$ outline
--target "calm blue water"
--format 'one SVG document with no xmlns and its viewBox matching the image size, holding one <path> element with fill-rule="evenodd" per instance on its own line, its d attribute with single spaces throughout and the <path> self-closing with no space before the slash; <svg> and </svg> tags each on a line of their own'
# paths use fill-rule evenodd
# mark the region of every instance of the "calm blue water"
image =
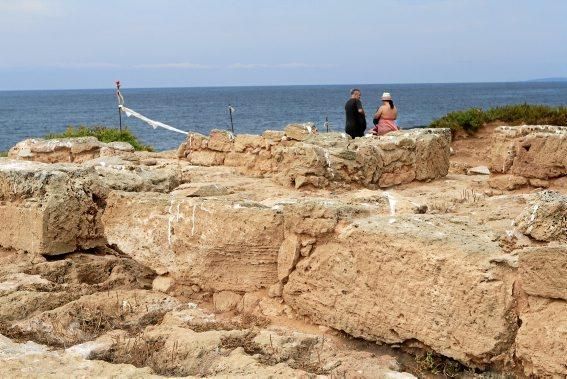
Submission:
<svg viewBox="0 0 567 379">
<path fill-rule="evenodd" d="M 344 123 L 344 103 L 348 99 L 351 86 L 345 85 L 326 86 L 290 86 L 256 87 L 133 89 L 126 88 L 122 91 L 126 101 L 125 105 L 149 117 L 186 131 L 196 131 L 206 134 L 213 128 L 226 129 L 230 127 L 227 109 L 229 103 L 235 107 L 234 122 L 236 133 L 259 133 L 267 129 L 282 129 L 287 123 L 313 121 L 321 129 L 327 115 L 334 131 L 342 131 Z M 361 85 L 363 104 L 367 112 L 369 125 L 371 115 L 379 102 L 379 97 L 383 91 L 390 91 L 399 110 L 399 124 L 404 128 L 426 125 L 434 119 L 451 111 L 472 107 L 488 108 L 493 106 L 524 102 L 554 105 L 567 105 L 567 83 L 553 83 L 500 83 Z M 17 142 L 26 138 L 43 136 L 48 133 L 63 131 L 68 125 L 95 125 L 118 126 L 117 106 L 113 88 L 105 90 L 17 91 L 0 91 L 0 151 L 7 150 Z M 184 135 L 161 129 L 154 130 L 140 121 L 123 117 L 123 121 L 143 142 L 154 146 L 159 150 L 176 148 L 184 139 Z"/>
</svg>

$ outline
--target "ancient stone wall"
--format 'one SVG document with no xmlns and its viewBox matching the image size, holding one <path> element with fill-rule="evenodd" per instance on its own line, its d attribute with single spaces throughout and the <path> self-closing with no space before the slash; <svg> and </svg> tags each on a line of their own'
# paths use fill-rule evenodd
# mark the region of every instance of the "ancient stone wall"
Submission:
<svg viewBox="0 0 567 379">
<path fill-rule="evenodd" d="M 260 135 L 233 135 L 229 132 L 216 130 L 212 131 L 209 137 L 198 134 L 190 134 L 178 150 L 178 156 L 194 164 L 207 166 L 224 165 L 238 168 L 244 174 L 256 176 L 272 175 L 280 184 L 293 185 L 297 188 L 310 185 L 317 188 L 321 188 L 338 184 L 354 184 L 371 187 L 388 187 L 417 180 L 424 181 L 446 176 L 449 166 L 450 132 L 444 129 L 424 129 L 391 133 L 381 137 L 368 137 L 352 139 L 344 134 L 334 133 L 326 133 L 316 134 L 310 125 L 302 124 L 292 124 L 287 126 L 283 132 L 267 131 Z"/>
<path fill-rule="evenodd" d="M 502 126 L 495 129 L 493 136 L 489 167 L 491 172 L 497 176 L 492 179 L 492 187 L 502 189 L 513 189 L 529 184 L 538 187 L 547 187 L 547 180 L 567 175 L 567 127 L 555 126 L 521 125 L 523 126 Z M 499 178 L 498 174 L 506 174 Z"/>
<path fill-rule="evenodd" d="M 474 225 L 461 216 L 405 215 L 395 216 L 367 204 L 348 204 L 338 200 L 311 199 L 265 203 L 239 200 L 226 195 L 193 197 L 115 193 L 110 198 L 103 220 L 106 237 L 122 251 L 147 265 L 179 285 L 212 292 L 219 310 L 233 309 L 240 302 L 245 310 L 255 290 L 268 288 L 270 296 L 283 298 L 286 307 L 319 323 L 367 340 L 427 348 L 472 366 L 485 367 L 496 362 L 503 364 L 513 362 L 515 350 L 527 374 L 567 374 L 561 362 L 567 347 L 565 335 L 565 285 L 567 250 L 561 242 L 564 234 L 554 236 L 547 247 L 528 247 L 510 251 L 488 226 Z M 537 198 L 525 208 L 530 213 L 536 204 L 540 210 L 538 225 L 554 216 L 556 194 Z M 525 215 L 521 214 L 517 222 L 520 228 Z"/>
</svg>

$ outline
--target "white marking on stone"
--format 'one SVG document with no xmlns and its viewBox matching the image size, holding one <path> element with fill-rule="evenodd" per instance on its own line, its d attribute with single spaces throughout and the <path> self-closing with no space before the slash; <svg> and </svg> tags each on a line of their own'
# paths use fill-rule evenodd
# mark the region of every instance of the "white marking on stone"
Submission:
<svg viewBox="0 0 567 379">
<path fill-rule="evenodd" d="M 390 212 L 390 216 L 393 217 L 389 219 L 389 223 L 391 224 L 391 223 L 395 222 L 395 218 L 392 218 L 395 216 L 396 210 L 397 199 L 389 192 L 385 190 L 384 195 L 388 201 Z"/>
<path fill-rule="evenodd" d="M 195 233 L 195 226 L 196 216 L 195 218 L 196 210 L 196 205 L 193 206 L 192 215 L 192 224 L 191 235 L 193 236 Z"/>
</svg>

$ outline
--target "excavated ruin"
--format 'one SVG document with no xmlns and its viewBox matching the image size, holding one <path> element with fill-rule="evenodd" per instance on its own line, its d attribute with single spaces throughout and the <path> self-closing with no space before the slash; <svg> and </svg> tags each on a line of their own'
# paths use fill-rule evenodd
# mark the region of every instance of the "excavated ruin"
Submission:
<svg viewBox="0 0 567 379">
<path fill-rule="evenodd" d="M 450 133 L 446 130 L 420 130 L 352 140 L 338 134 L 316 134 L 310 125 L 293 124 L 283 132 L 267 131 L 261 136 L 237 136 L 214 130 L 209 137 L 191 134 L 176 153 L 141 153 L 83 140 L 26 140 L 12 149 L 9 158 L 0 158 L 0 370 L 1 376 L 109 376 L 134 377 L 175 376 L 337 377 L 398 378 L 439 374 L 468 377 L 487 371 L 520 376 L 559 377 L 567 375 L 567 214 L 565 154 L 532 159 L 524 154 L 564 148 L 566 132 L 560 127 L 501 127 L 495 134 L 488 167 L 461 173 L 458 150 L 450 157 Z M 505 174 L 525 179 L 525 184 L 510 189 L 493 185 Z M 503 151 L 511 152 L 502 164 Z"/>
</svg>

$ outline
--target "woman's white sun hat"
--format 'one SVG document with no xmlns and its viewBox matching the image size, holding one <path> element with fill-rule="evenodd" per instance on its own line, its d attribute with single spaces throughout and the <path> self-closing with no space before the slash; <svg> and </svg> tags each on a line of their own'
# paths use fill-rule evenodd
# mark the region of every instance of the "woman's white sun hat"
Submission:
<svg viewBox="0 0 567 379">
<path fill-rule="evenodd" d="M 388 100 L 392 100 L 392 97 L 390 93 L 388 92 L 384 92 L 382 95 L 381 100 L 385 101 Z"/>
</svg>

